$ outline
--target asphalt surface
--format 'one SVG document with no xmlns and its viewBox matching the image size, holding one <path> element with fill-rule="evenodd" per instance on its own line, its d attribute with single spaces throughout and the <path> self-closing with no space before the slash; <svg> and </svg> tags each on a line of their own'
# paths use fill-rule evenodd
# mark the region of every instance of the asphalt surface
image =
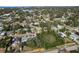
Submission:
<svg viewBox="0 0 79 59">
<path fill-rule="evenodd" d="M 73 45 L 75 46 L 66 47 L 67 52 L 68 51 L 73 50 L 77 50 L 77 49 L 79 46 L 77 45 Z M 58 49 L 53 49 L 55 50 L 51 50 L 43 53 L 58 53 Z M 63 49 L 62 47 L 61 49 Z"/>
</svg>

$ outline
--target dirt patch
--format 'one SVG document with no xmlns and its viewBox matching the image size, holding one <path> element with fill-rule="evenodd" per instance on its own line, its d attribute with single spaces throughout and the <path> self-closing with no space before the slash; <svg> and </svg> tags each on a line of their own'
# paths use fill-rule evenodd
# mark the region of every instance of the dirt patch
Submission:
<svg viewBox="0 0 79 59">
<path fill-rule="evenodd" d="M 0 53 L 4 53 L 5 51 L 5 49 L 4 48 L 0 48 Z"/>
</svg>

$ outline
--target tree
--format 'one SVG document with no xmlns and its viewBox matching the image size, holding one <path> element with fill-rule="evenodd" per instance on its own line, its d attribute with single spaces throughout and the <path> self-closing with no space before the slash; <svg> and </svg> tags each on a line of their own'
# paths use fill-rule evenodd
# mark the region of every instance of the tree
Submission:
<svg viewBox="0 0 79 59">
<path fill-rule="evenodd" d="M 78 19 L 79 17 L 78 17 L 75 15 L 73 16 L 68 18 L 68 22 L 69 21 L 71 20 L 72 24 L 72 26 L 77 27 L 75 26 L 79 26 L 79 24 Z"/>
<path fill-rule="evenodd" d="M 31 32 L 31 30 L 30 26 L 26 27 L 28 28 L 27 32 Z"/>
</svg>

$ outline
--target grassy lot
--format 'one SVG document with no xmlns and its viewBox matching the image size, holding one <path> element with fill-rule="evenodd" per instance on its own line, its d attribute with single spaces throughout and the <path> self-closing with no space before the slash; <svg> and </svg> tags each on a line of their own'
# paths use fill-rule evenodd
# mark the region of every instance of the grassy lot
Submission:
<svg viewBox="0 0 79 59">
<path fill-rule="evenodd" d="M 31 47 L 35 47 L 48 49 L 53 47 L 57 47 L 56 46 L 64 44 L 63 38 L 62 38 L 59 36 L 53 31 L 49 32 L 44 32 L 40 34 L 37 35 L 37 39 L 35 40 L 31 40 L 33 41 L 28 42 L 28 46 Z"/>
</svg>

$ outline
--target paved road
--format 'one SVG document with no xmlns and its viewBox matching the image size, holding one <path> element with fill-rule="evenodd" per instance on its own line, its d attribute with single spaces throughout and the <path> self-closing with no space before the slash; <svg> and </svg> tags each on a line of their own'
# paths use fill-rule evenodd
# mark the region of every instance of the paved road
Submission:
<svg viewBox="0 0 79 59">
<path fill-rule="evenodd" d="M 44 53 L 58 53 L 59 49 L 63 49 L 64 47 L 64 45 L 59 45 L 61 46 L 57 46 L 57 48 L 54 48 L 46 51 L 46 50 L 39 51 L 33 50 L 35 51 L 25 51 L 22 53 L 41 53 L 39 52 Z M 73 50 L 77 50 L 77 49 L 79 46 L 79 45 L 77 45 L 74 43 L 69 43 L 68 45 L 67 43 L 65 47 L 67 51 Z"/>
<path fill-rule="evenodd" d="M 67 47 L 66 50 L 68 51 L 73 50 L 77 50 L 78 45 L 74 45 L 74 46 Z M 58 53 L 58 49 L 56 49 L 49 51 L 43 53 Z M 61 49 L 63 49 L 62 47 Z"/>
</svg>

